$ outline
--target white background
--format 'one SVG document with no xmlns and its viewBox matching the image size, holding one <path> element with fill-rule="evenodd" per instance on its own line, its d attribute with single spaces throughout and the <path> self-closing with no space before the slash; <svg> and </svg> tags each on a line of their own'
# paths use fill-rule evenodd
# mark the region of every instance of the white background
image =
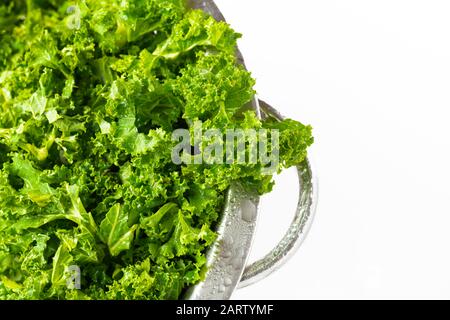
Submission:
<svg viewBox="0 0 450 320">
<path fill-rule="evenodd" d="M 244 34 L 240 47 L 246 59 L 248 67 L 256 78 L 258 94 L 287 116 L 315 126 L 316 145 L 310 150 L 320 177 L 320 201 L 315 222 L 308 238 L 296 256 L 279 271 L 260 283 L 235 292 L 234 299 L 381 299 L 450 298 L 450 20 L 450 2 L 429 0 L 316 0 L 217 0 L 218 5 L 234 28 Z M 295 181 L 290 171 L 278 179 L 281 183 L 274 194 L 263 199 L 263 215 L 252 259 L 262 256 L 282 235 L 292 216 L 295 206 Z"/>
</svg>

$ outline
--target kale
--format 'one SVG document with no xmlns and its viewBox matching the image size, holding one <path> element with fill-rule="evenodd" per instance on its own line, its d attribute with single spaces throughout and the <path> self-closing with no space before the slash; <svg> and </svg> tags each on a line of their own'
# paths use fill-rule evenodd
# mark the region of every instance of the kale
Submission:
<svg viewBox="0 0 450 320">
<path fill-rule="evenodd" d="M 178 299 L 184 289 L 202 280 L 206 263 L 206 252 L 216 239 L 214 228 L 224 207 L 226 190 L 236 181 L 266 194 L 272 187 L 272 176 L 261 173 L 263 164 L 173 164 L 171 152 L 176 145 L 171 133 L 180 126 L 191 130 L 196 121 L 202 120 L 207 128 L 276 129 L 280 131 L 280 163 L 276 170 L 298 164 L 305 159 L 308 146 L 313 142 L 310 127 L 291 120 L 279 122 L 260 121 L 254 111 L 244 111 L 243 107 L 254 98 L 254 79 L 235 59 L 236 41 L 240 36 L 224 22 L 218 22 L 201 11 L 188 9 L 182 0 L 7 0 L 0 3 L 0 299 Z M 73 290 L 66 285 L 70 266 L 78 266 L 81 271 L 81 290 Z"/>
</svg>

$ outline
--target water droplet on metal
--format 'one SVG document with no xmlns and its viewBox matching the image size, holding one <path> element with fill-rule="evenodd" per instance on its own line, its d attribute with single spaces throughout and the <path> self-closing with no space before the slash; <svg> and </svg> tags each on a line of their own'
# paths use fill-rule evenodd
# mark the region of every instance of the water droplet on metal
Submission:
<svg viewBox="0 0 450 320">
<path fill-rule="evenodd" d="M 224 284 L 227 288 L 228 287 L 232 285 L 232 281 L 231 278 L 227 277 L 225 278 L 224 279 Z"/>
<path fill-rule="evenodd" d="M 255 204 L 252 201 L 248 200 L 243 200 L 241 204 L 241 215 L 243 220 L 247 222 L 253 222 L 255 221 L 257 216 L 257 212 Z"/>
</svg>

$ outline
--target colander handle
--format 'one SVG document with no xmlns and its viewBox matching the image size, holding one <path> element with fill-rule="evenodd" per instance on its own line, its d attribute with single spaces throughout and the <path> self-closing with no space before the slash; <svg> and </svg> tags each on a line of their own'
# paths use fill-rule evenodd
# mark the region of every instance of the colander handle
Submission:
<svg viewBox="0 0 450 320">
<path fill-rule="evenodd" d="M 305 239 L 311 226 L 314 216 L 317 203 L 317 197 L 318 185 L 317 178 L 309 160 L 307 159 L 301 164 L 297 166 L 298 179 L 299 183 L 299 198 L 295 216 L 288 230 L 283 238 L 275 248 L 264 257 L 246 267 L 238 287 L 241 288 L 251 285 L 265 278 L 285 264 L 297 251 Z M 271 117 L 280 121 L 285 118 L 275 109 L 260 99 L 259 103 L 263 118 Z"/>
</svg>

